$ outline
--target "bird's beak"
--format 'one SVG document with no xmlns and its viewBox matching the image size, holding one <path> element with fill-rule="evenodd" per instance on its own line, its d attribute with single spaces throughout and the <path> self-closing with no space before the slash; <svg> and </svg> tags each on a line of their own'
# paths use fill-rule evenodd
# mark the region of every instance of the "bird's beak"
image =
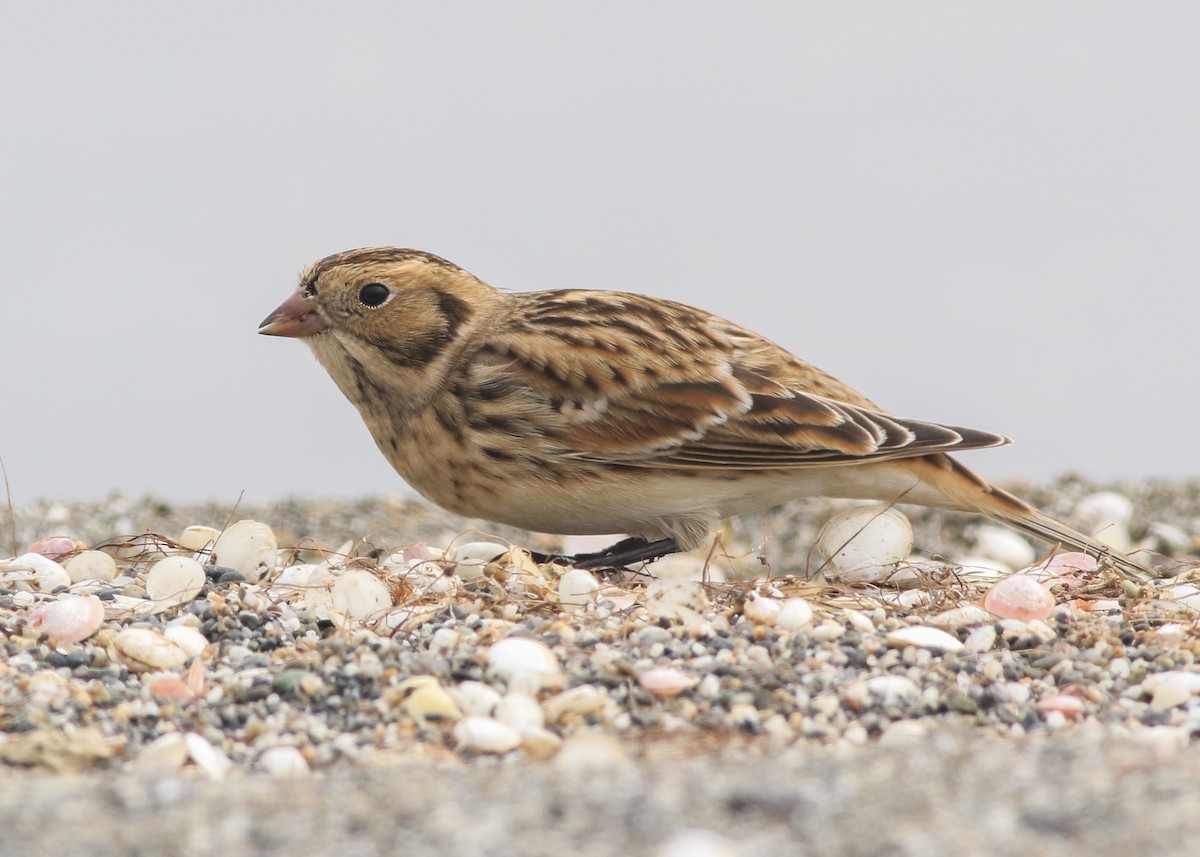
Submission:
<svg viewBox="0 0 1200 857">
<path fill-rule="evenodd" d="M 258 333 L 266 335 L 292 337 L 305 337 L 318 333 L 326 328 L 326 323 L 316 311 L 315 305 L 303 295 L 302 290 L 298 289 L 290 297 L 260 323 Z"/>
</svg>

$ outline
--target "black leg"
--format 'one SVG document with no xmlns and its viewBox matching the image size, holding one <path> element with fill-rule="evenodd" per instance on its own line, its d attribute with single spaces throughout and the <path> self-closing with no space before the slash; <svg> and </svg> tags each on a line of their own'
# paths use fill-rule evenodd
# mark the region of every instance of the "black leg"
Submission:
<svg viewBox="0 0 1200 857">
<path fill-rule="evenodd" d="M 573 557 L 573 565 L 579 569 L 618 568 L 641 562 L 654 561 L 666 555 L 680 551 L 674 538 L 661 539 L 651 543 L 640 537 L 631 537 L 618 542 L 602 552 L 591 554 L 581 554 Z"/>
</svg>

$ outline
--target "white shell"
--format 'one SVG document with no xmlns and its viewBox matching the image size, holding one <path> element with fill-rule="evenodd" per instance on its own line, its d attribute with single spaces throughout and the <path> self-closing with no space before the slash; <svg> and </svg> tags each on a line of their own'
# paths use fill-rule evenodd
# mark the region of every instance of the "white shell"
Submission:
<svg viewBox="0 0 1200 857">
<path fill-rule="evenodd" d="M 67 595 L 57 600 L 41 605 L 30 614 L 29 625 L 40 630 L 58 643 L 73 643 L 82 641 L 97 631 L 104 622 L 104 604 L 94 595 L 77 596 Z"/>
<path fill-rule="evenodd" d="M 598 711 L 606 705 L 608 698 L 606 693 L 594 685 L 587 684 L 574 687 L 547 699 L 543 706 L 547 719 L 554 724 L 568 714 L 586 714 Z"/>
<path fill-rule="evenodd" d="M 118 575 L 115 561 L 109 554 L 95 550 L 86 550 L 68 559 L 64 565 L 72 584 L 87 580 L 111 581 Z"/>
<path fill-rule="evenodd" d="M 976 628 L 970 633 L 964 643 L 964 650 L 973 653 L 980 653 L 991 650 L 997 640 L 997 633 L 993 625 L 987 624 Z"/>
<path fill-rule="evenodd" d="M 599 589 L 599 584 L 589 571 L 581 569 L 571 569 L 563 574 L 558 583 L 558 592 L 560 604 L 566 612 L 572 612 L 595 602 L 596 594 Z"/>
<path fill-rule="evenodd" d="M 182 648 L 189 658 L 193 658 L 202 653 L 209 644 L 208 640 L 199 629 L 188 625 L 172 625 L 165 629 L 164 636 L 169 640 Z"/>
<path fill-rule="evenodd" d="M 1152 693 L 1150 707 L 1157 712 L 1162 712 L 1185 703 L 1195 694 L 1200 693 L 1200 674 L 1176 670 L 1149 675 L 1143 682 L 1142 688 Z"/>
<path fill-rule="evenodd" d="M 450 693 L 457 703 L 464 715 L 490 717 L 501 699 L 501 694 L 489 685 L 476 681 L 465 681 L 451 689 Z"/>
<path fill-rule="evenodd" d="M 26 553 L 0 565 L 0 569 L 7 573 L 17 575 L 31 575 L 36 582 L 37 589 L 42 592 L 51 592 L 56 589 L 70 585 L 71 579 L 65 568 L 60 564 L 38 553 Z"/>
<path fill-rule="evenodd" d="M 258 581 L 265 570 L 272 570 L 277 562 L 278 544 L 273 531 L 268 525 L 252 520 L 242 520 L 233 524 L 221 534 L 213 548 L 213 556 L 216 564 L 235 570 L 252 582 Z"/>
<path fill-rule="evenodd" d="M 189 557 L 176 556 L 164 558 L 155 563 L 147 574 L 145 582 L 146 593 L 152 600 L 176 604 L 187 603 L 194 599 L 202 590 L 205 580 L 204 570 L 198 561 Z"/>
<path fill-rule="evenodd" d="M 113 644 L 119 659 L 134 672 L 179 670 L 186 662 L 188 657 L 184 649 L 157 632 L 142 628 L 127 628 L 116 635 Z"/>
<path fill-rule="evenodd" d="M 1055 610 L 1055 599 L 1047 589 L 1030 575 L 1015 574 L 1004 578 L 991 587 L 982 599 L 982 607 L 999 618 L 1026 621 L 1048 618 Z"/>
<path fill-rule="evenodd" d="M 182 733 L 170 732 L 162 735 L 144 747 L 133 760 L 132 765 L 137 772 L 145 776 L 159 777 L 177 773 L 186 763 L 188 756 L 188 749 Z"/>
<path fill-rule="evenodd" d="M 743 614 L 746 619 L 757 624 L 774 625 L 780 611 L 780 602 L 773 598 L 762 596 L 752 591 L 748 595 L 743 607 Z"/>
<path fill-rule="evenodd" d="M 878 699 L 880 703 L 886 707 L 890 707 L 919 697 L 921 692 L 920 686 L 910 678 L 900 675 L 883 675 L 871 678 L 866 681 L 866 688 L 870 695 Z"/>
<path fill-rule="evenodd" d="M 997 561 L 1011 568 L 1021 568 L 1031 564 L 1037 559 L 1037 553 L 1031 544 L 1018 534 L 1006 528 L 985 524 L 978 528 L 975 535 L 975 549 L 977 553 Z"/>
<path fill-rule="evenodd" d="M 419 722 L 438 721 L 455 721 L 463 715 L 454 700 L 436 678 L 429 676 L 418 676 L 398 684 L 398 689 L 410 688 L 411 691 L 404 701 L 402 707 L 406 715 Z"/>
<path fill-rule="evenodd" d="M 392 607 L 391 595 L 386 585 L 375 575 L 365 570 L 357 569 L 340 574 L 334 583 L 331 590 L 333 607 L 355 619 L 361 621 L 380 615 Z"/>
<path fill-rule="evenodd" d="M 778 612 L 775 621 L 775 626 L 786 631 L 798 631 L 810 625 L 813 619 L 813 611 L 808 602 L 802 598 L 795 597 L 786 599 L 780 603 Z M 866 622 L 870 626 L 870 619 Z M 872 625 L 869 630 L 874 630 Z"/>
<path fill-rule="evenodd" d="M 994 615 L 982 607 L 975 605 L 968 605 L 963 607 L 952 608 L 927 618 L 929 623 L 942 628 L 950 628 L 967 627 L 994 622 Z"/>
<path fill-rule="evenodd" d="M 489 672 L 505 681 L 510 691 L 519 690 L 535 694 L 541 689 L 562 687 L 564 677 L 557 659 L 551 649 L 543 643 L 534 639 L 519 637 L 510 637 L 493 644 L 488 651 Z"/>
<path fill-rule="evenodd" d="M 671 698 L 676 696 L 699 683 L 698 678 L 673 667 L 654 667 L 638 675 L 638 684 L 654 696 L 660 698 Z"/>
<path fill-rule="evenodd" d="M 1073 518 L 1083 532 L 1090 534 L 1099 541 L 1119 551 L 1127 551 L 1131 545 L 1131 541 L 1128 531 L 1128 524 L 1133 514 L 1133 504 L 1128 498 L 1114 492 L 1104 491 L 1086 496 L 1079 501 L 1074 510 Z"/>
<path fill-rule="evenodd" d="M 544 728 L 545 717 L 542 708 L 534 698 L 526 693 L 517 692 L 505 695 L 495 709 L 494 717 L 498 720 L 509 725 L 523 734 Z"/>
<path fill-rule="evenodd" d="M 214 780 L 223 780 L 232 765 L 231 761 L 222 750 L 214 746 L 200 734 L 193 732 L 187 732 L 184 737 L 189 756 L 198 768 Z"/>
<path fill-rule="evenodd" d="M 183 549 L 194 552 L 204 550 L 212 547 L 220 536 L 221 532 L 213 527 L 194 525 L 184 529 L 176 541 Z"/>
<path fill-rule="evenodd" d="M 308 763 L 299 749 L 292 746 L 280 745 L 265 750 L 258 759 L 258 766 L 272 777 L 277 779 L 292 778 L 306 776 L 310 771 Z"/>
<path fill-rule="evenodd" d="M 816 548 L 825 565 L 824 571 L 828 578 L 849 582 L 880 582 L 894 573 L 896 564 L 905 559 L 912 549 L 913 531 L 908 519 L 896 509 L 872 505 L 851 508 L 831 518 L 821 529 L 817 537 Z"/>
<path fill-rule="evenodd" d="M 515 728 L 492 718 L 477 716 L 468 716 L 459 721 L 454 727 L 453 736 L 459 749 L 482 753 L 502 754 L 517 748 L 521 743 L 521 735 Z"/>
<path fill-rule="evenodd" d="M 894 647 L 901 648 L 912 646 L 938 651 L 949 652 L 956 652 L 962 649 L 963 645 L 957 638 L 942 630 L 928 626 L 906 626 L 887 633 L 887 642 Z"/>
<path fill-rule="evenodd" d="M 487 564 L 500 558 L 510 550 L 510 546 L 494 542 L 469 542 L 454 547 L 447 552 L 447 560 L 455 563 L 454 570 L 455 574 L 462 579 L 469 581 L 482 576 L 484 569 Z"/>
</svg>

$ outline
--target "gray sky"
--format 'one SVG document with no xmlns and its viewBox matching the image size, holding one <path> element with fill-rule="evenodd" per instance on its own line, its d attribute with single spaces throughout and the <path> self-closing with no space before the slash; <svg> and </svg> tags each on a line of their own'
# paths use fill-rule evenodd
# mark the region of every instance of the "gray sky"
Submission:
<svg viewBox="0 0 1200 857">
<path fill-rule="evenodd" d="M 1200 476 L 1196 447 L 1200 242 L 1200 5 L 1193 3 L 685 3 L 7 3 L 0 15 L 0 241 L 0 448 L 17 501 L 151 491 L 171 499 L 269 500 L 288 494 L 351 495 L 402 490 L 352 409 L 301 344 L 256 336 L 256 324 L 288 294 L 305 263 L 355 245 L 400 244 L 437 252 L 501 288 L 601 287 L 652 293 L 708 308 L 762 332 L 898 413 L 1009 433 L 1017 445 L 964 457 L 989 477 L 1043 479 L 1071 469 L 1095 477 Z"/>
</svg>

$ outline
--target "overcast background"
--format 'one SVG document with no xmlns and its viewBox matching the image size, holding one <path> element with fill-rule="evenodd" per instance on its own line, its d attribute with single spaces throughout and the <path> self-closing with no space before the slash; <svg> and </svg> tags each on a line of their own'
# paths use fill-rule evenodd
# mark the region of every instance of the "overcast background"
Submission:
<svg viewBox="0 0 1200 857">
<path fill-rule="evenodd" d="M 1200 242 L 1200 3 L 686 3 L 5 3 L 0 14 L 0 449 L 17 502 L 151 492 L 174 500 L 268 500 L 291 494 L 348 495 L 403 490 L 351 408 L 300 343 L 255 335 L 256 324 L 288 294 L 308 261 L 355 245 L 400 244 L 437 252 L 502 288 L 598 287 L 652 293 L 704 307 L 755 328 L 901 414 L 1007 432 L 1015 446 L 966 456 L 969 465 L 1001 480 L 1077 471 L 1096 478 L 1200 476 L 1196 447 Z"/>
</svg>

